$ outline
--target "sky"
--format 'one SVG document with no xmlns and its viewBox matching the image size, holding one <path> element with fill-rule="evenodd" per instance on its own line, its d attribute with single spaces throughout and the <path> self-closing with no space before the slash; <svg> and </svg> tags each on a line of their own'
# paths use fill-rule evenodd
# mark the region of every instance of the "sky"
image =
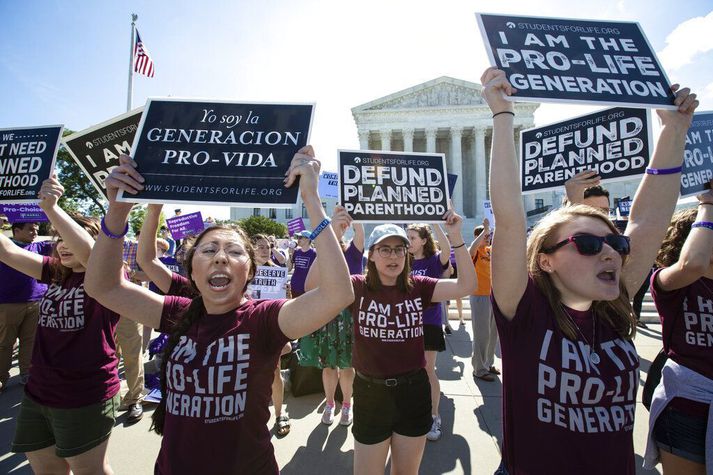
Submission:
<svg viewBox="0 0 713 475">
<path fill-rule="evenodd" d="M 460 0 L 249 0 L 159 0 L 110 2 L 83 0 L 1 0 L 0 13 L 4 25 L 0 32 L 0 128 L 60 124 L 76 132 L 126 111 L 132 13 L 138 14 L 137 25 L 144 43 L 155 61 L 155 78 L 134 77 L 133 107 L 141 106 L 148 97 L 194 97 L 240 101 L 316 102 L 311 139 L 325 170 L 336 170 L 336 152 L 338 148 L 356 149 L 359 145 L 351 108 L 444 75 L 477 83 L 488 62 L 474 12 L 601 20 L 638 21 L 663 64 L 670 80 L 690 87 L 699 94 L 700 110 L 713 110 L 713 6 L 710 1 L 600 0 L 589 2 L 554 0 L 491 2 Z M 538 126 L 580 115 L 602 107 L 543 104 L 534 116 Z M 225 219 L 229 214 L 228 208 L 201 207 L 206 214 Z M 184 212 L 194 210 L 182 205 Z"/>
</svg>

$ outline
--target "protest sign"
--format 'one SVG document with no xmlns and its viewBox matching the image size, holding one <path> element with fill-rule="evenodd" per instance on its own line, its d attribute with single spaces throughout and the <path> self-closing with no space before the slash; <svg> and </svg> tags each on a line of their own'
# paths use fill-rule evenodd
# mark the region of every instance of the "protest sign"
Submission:
<svg viewBox="0 0 713 475">
<path fill-rule="evenodd" d="M 320 173 L 319 189 L 319 193 L 320 197 L 325 198 L 338 198 L 338 174 L 335 172 L 330 172 L 324 171 Z"/>
<path fill-rule="evenodd" d="M 648 112 L 644 109 L 613 108 L 537 128 L 528 129 L 521 132 L 520 165 L 521 188 L 523 195 L 547 190 L 562 189 L 566 180 L 583 170 L 595 170 L 604 182 L 609 182 L 622 180 L 643 174 L 648 163 L 651 149 L 651 129 Z"/>
<path fill-rule="evenodd" d="M 296 233 L 306 229 L 306 227 L 304 223 L 303 218 L 299 217 L 288 221 L 287 225 L 289 236 L 293 236 Z"/>
<path fill-rule="evenodd" d="M 454 193 L 456 183 L 458 178 L 458 175 L 457 175 L 449 173 L 447 174 L 448 186 L 449 194 L 452 198 Z"/>
<path fill-rule="evenodd" d="M 248 286 L 248 294 L 255 299 L 282 299 L 286 298 L 286 285 L 288 278 L 288 271 L 286 267 L 274 266 L 258 266 L 256 270 L 255 276 L 252 281 Z"/>
<path fill-rule="evenodd" d="M 82 170 L 101 196 L 107 199 L 104 181 L 114 167 L 118 166 L 118 159 L 121 154 L 130 154 L 133 141 L 141 116 L 143 107 L 118 116 L 66 137 L 62 141 L 72 157 Z"/>
<path fill-rule="evenodd" d="M 9 203 L 35 203 L 39 201 L 38 194 L 43 181 L 51 177 L 63 129 L 61 125 L 50 126 L 0 129 L 0 202 Z"/>
<path fill-rule="evenodd" d="M 200 212 L 195 212 L 170 218 L 166 220 L 166 224 L 174 240 L 180 240 L 192 235 L 196 235 L 205 229 L 203 220 Z"/>
<path fill-rule="evenodd" d="M 628 199 L 622 199 L 618 201 L 617 210 L 617 217 L 628 217 L 629 215 L 632 203 L 632 200 L 627 198 Z"/>
<path fill-rule="evenodd" d="M 710 188 L 709 183 L 713 176 L 713 112 L 694 113 L 693 121 L 686 134 L 686 145 L 684 153 L 684 160 L 681 178 L 680 193 L 682 198 L 699 194 L 704 192 Z"/>
<path fill-rule="evenodd" d="M 284 187 L 284 176 L 295 153 L 308 143 L 314 104 L 285 104 L 241 103 L 226 101 L 205 101 L 182 99 L 148 99 L 132 148 L 132 155 L 138 164 L 138 169 L 146 180 L 143 191 L 125 198 L 120 191 L 118 200 L 145 203 L 196 203 L 255 207 L 288 208 L 297 201 L 298 185 L 294 185 L 288 189 Z"/>
<path fill-rule="evenodd" d="M 509 81 L 519 91 L 509 99 L 521 101 L 573 102 L 607 104 L 637 107 L 675 108 L 668 78 L 638 23 L 632 22 L 603 21 L 482 14 L 476 15 L 491 64 L 504 70 Z"/>
<path fill-rule="evenodd" d="M 425 222 L 443 222 L 442 216 L 448 210 L 449 193 L 445 158 L 443 154 L 427 153 L 339 150 L 340 195 L 339 201 L 356 222 L 381 222 L 402 223 Z"/>
<path fill-rule="evenodd" d="M 484 219 L 488 219 L 490 230 L 495 229 L 495 217 L 492 209 L 492 205 L 490 200 L 483 200 Z"/>
<path fill-rule="evenodd" d="M 49 220 L 43 210 L 39 206 L 32 204 L 0 204 L 0 213 L 5 215 L 10 223 L 41 222 L 45 222 Z"/>
</svg>

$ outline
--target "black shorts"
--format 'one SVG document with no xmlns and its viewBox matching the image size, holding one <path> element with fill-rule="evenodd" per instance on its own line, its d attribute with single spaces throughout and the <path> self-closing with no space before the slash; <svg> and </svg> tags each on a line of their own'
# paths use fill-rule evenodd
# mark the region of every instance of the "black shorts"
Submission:
<svg viewBox="0 0 713 475">
<path fill-rule="evenodd" d="M 666 407 L 656 420 L 653 433 L 654 440 L 659 448 L 677 456 L 699 464 L 705 464 L 705 443 L 708 419 L 686 414 L 670 407 Z"/>
<path fill-rule="evenodd" d="M 353 413 L 354 417 L 352 431 L 355 440 L 363 444 L 370 445 L 379 443 L 391 437 L 393 433 L 410 437 L 420 437 L 428 433 L 432 425 L 430 385 L 425 369 L 421 369 L 404 383 L 389 387 L 382 384 L 366 381 L 357 375 L 354 380 L 353 391 Z"/>
<path fill-rule="evenodd" d="M 442 352 L 446 350 L 445 339 L 442 326 L 440 325 L 423 324 L 424 336 L 424 347 L 425 351 L 433 351 Z"/>
</svg>

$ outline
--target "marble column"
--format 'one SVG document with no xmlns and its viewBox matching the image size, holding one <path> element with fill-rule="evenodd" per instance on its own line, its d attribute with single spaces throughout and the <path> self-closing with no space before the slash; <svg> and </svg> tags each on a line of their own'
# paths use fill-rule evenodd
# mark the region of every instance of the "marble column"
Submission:
<svg viewBox="0 0 713 475">
<path fill-rule="evenodd" d="M 483 201 L 487 199 L 487 184 L 488 178 L 486 172 L 485 136 L 485 129 L 476 126 L 474 131 L 475 139 L 474 148 L 475 154 L 475 207 L 476 215 L 482 219 L 483 211 Z"/>
<path fill-rule="evenodd" d="M 407 128 L 402 130 L 404 145 L 404 152 L 413 152 L 413 148 L 414 128 Z"/>
<path fill-rule="evenodd" d="M 358 130 L 359 142 L 361 151 L 362 150 L 368 150 L 369 148 L 369 137 L 370 133 L 369 130 Z"/>
<path fill-rule="evenodd" d="M 426 141 L 426 153 L 436 153 L 436 141 L 437 129 L 425 129 Z"/>
<path fill-rule="evenodd" d="M 450 172 L 458 176 L 454 189 L 453 196 L 452 198 L 454 207 L 457 213 L 464 215 L 463 202 L 463 185 L 464 179 L 462 161 L 462 135 L 463 129 L 460 127 L 451 127 L 450 131 L 451 137 L 451 161 Z"/>
<path fill-rule="evenodd" d="M 391 145 L 392 131 L 389 129 L 383 129 L 380 134 L 381 138 L 381 150 L 386 151 L 391 151 Z"/>
</svg>

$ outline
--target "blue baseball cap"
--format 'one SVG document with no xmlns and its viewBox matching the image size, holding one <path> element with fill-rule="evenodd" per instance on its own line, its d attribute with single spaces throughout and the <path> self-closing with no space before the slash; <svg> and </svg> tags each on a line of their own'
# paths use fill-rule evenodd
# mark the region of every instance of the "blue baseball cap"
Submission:
<svg viewBox="0 0 713 475">
<path fill-rule="evenodd" d="M 408 247 L 409 241 L 405 230 L 401 227 L 394 224 L 384 224 L 376 227 L 371 233 L 367 241 L 366 248 L 370 249 L 375 245 L 387 238 L 394 236 L 401 238 Z"/>
<path fill-rule="evenodd" d="M 307 230 L 305 230 L 295 233 L 295 236 L 298 238 L 303 237 L 309 239 L 310 239 L 311 233 L 311 232 Z"/>
</svg>

